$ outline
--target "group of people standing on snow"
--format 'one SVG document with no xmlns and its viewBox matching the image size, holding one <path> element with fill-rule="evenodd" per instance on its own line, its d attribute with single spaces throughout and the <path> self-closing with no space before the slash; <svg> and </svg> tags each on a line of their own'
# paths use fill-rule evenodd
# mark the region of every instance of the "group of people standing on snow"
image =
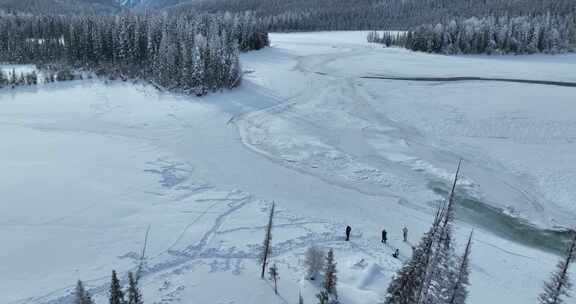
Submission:
<svg viewBox="0 0 576 304">
<path fill-rule="evenodd" d="M 403 241 L 406 242 L 407 242 L 408 233 L 408 229 L 405 227 L 404 226 L 402 230 L 403 236 Z M 382 238 L 381 242 L 385 244 L 387 243 L 387 232 L 384 228 L 382 231 Z"/>
<path fill-rule="evenodd" d="M 404 242 L 408 242 L 408 231 L 407 227 L 403 227 L 402 232 L 403 236 L 403 240 Z M 383 228 L 381 235 L 382 236 L 381 243 L 386 244 L 387 244 L 387 231 Z M 346 226 L 346 241 L 349 241 L 350 239 L 351 232 L 352 228 L 350 226 Z M 398 258 L 399 254 L 399 250 L 397 247 L 392 255 L 394 258 Z"/>
</svg>

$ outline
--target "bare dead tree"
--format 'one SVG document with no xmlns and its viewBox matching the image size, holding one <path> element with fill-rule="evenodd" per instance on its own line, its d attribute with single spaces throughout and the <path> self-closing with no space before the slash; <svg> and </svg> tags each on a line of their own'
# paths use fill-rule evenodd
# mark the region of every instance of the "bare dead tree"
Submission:
<svg viewBox="0 0 576 304">
<path fill-rule="evenodd" d="M 141 276 L 144 267 L 146 262 L 146 252 L 149 234 L 152 225 L 148 225 L 145 236 L 142 250 L 141 255 L 139 260 L 139 264 L 135 275 L 135 281 L 138 282 Z"/>
<path fill-rule="evenodd" d="M 267 261 L 272 251 L 271 245 L 272 237 L 272 231 L 273 221 L 275 206 L 275 202 L 272 202 L 272 204 L 269 215 L 267 227 L 266 228 L 265 237 L 262 250 L 260 257 L 261 267 L 261 278 L 264 279 L 266 269 Z"/>
</svg>

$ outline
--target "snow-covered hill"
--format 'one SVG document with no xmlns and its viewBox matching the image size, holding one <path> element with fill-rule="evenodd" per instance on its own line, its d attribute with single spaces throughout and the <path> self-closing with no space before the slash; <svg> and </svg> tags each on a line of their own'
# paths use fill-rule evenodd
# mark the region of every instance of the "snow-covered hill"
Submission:
<svg viewBox="0 0 576 304">
<path fill-rule="evenodd" d="M 575 81 L 574 56 L 500 57 L 451 57 L 422 54 L 398 49 L 384 49 L 364 42 L 366 32 L 272 34 L 273 47 L 242 55 L 246 75 L 241 88 L 199 99 L 161 93 L 146 85 L 92 80 L 0 91 L 0 177 L 0 244 L 0 303 L 61 303 L 70 293 L 77 279 L 83 279 L 101 304 L 106 303 L 106 288 L 112 268 L 124 275 L 135 268 L 147 227 L 151 226 L 147 263 L 142 282 L 146 303 L 296 303 L 300 289 L 307 303 L 314 303 L 318 285 L 304 278 L 303 252 L 312 244 L 335 250 L 339 274 L 338 290 L 343 304 L 377 303 L 384 295 L 391 276 L 411 254 L 411 248 L 431 222 L 435 202 L 440 201 L 460 157 L 464 158 L 463 179 L 458 187 L 460 205 L 456 233 L 460 247 L 471 229 L 476 229 L 472 258 L 472 285 L 469 303 L 534 304 L 543 282 L 559 257 L 543 248 L 558 246 L 559 236 L 545 229 L 572 225 L 576 220 L 574 205 L 576 165 L 574 88 L 512 83 L 477 82 L 416 82 L 360 78 L 369 75 L 402 76 L 473 76 Z M 270 202 L 277 201 L 272 260 L 280 266 L 280 296 L 276 296 L 267 281 L 260 280 L 257 259 Z M 353 226 L 351 242 L 343 241 L 345 225 Z M 388 229 L 389 245 L 380 244 L 380 230 Z M 401 227 L 409 227 L 409 243 L 401 242 Z M 395 248 L 400 248 L 400 260 L 390 257 Z"/>
</svg>

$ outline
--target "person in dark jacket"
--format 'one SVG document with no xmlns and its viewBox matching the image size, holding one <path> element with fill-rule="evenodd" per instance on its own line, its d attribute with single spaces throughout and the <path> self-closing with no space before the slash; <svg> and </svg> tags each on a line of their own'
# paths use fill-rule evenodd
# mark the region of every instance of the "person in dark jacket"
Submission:
<svg viewBox="0 0 576 304">
<path fill-rule="evenodd" d="M 384 228 L 384 230 L 382 230 L 382 238 L 381 242 L 385 244 L 387 243 L 387 232 Z"/>
<path fill-rule="evenodd" d="M 346 241 L 349 241 L 350 236 L 351 232 L 351 228 L 352 227 L 348 226 L 346 228 Z"/>
<path fill-rule="evenodd" d="M 398 258 L 399 256 L 399 249 L 396 249 L 394 253 L 391 255 L 395 258 Z"/>
<path fill-rule="evenodd" d="M 408 229 L 405 227 L 404 226 L 402 230 L 403 234 L 403 241 L 406 242 L 408 241 Z"/>
</svg>

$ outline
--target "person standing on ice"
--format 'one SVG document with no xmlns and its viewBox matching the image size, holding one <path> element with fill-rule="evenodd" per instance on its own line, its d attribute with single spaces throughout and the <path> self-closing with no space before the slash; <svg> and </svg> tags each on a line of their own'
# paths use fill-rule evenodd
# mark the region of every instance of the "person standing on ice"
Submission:
<svg viewBox="0 0 576 304">
<path fill-rule="evenodd" d="M 346 229 L 346 241 L 349 241 L 351 231 L 351 227 L 349 226 L 347 226 Z"/>
<path fill-rule="evenodd" d="M 398 258 L 399 256 L 399 250 L 398 247 L 392 255 L 394 258 Z"/>
<path fill-rule="evenodd" d="M 388 243 L 387 242 L 387 232 L 384 228 L 382 231 L 382 238 L 381 242 L 384 244 Z"/>
<path fill-rule="evenodd" d="M 404 226 L 402 230 L 403 234 L 403 241 L 406 242 L 407 242 L 408 233 L 408 229 L 405 227 Z"/>
</svg>

